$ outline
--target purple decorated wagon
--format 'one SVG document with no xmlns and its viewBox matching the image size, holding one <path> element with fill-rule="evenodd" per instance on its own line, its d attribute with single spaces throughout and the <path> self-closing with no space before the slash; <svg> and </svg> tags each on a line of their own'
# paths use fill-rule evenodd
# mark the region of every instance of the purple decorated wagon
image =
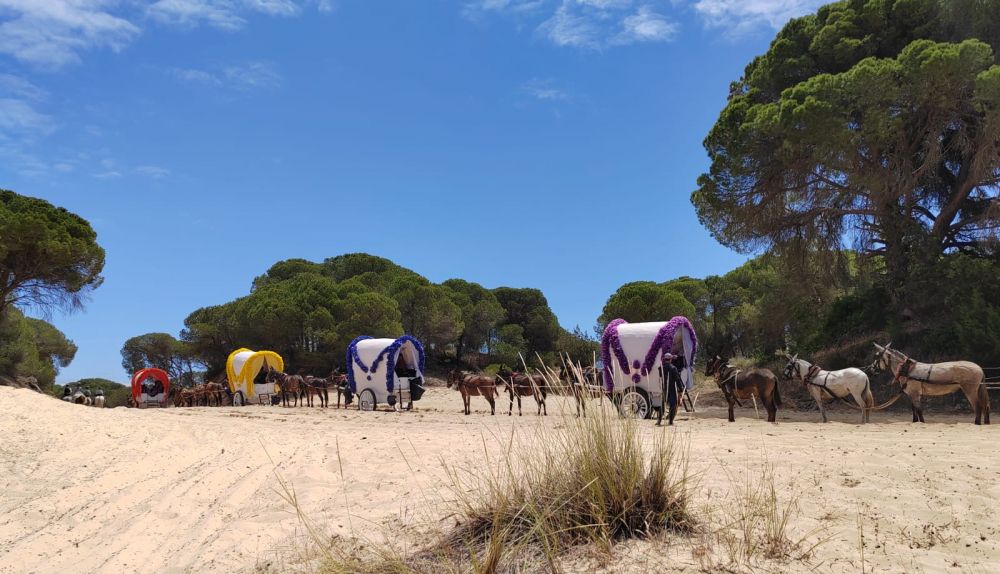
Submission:
<svg viewBox="0 0 1000 574">
<path fill-rule="evenodd" d="M 697 348 L 697 338 L 693 327 L 687 318 L 679 316 L 664 322 L 629 323 L 621 318 L 609 323 L 604 331 L 601 342 L 601 350 L 605 391 L 610 394 L 624 416 L 648 418 L 654 409 L 664 407 L 664 378 L 668 375 L 662 367 L 665 362 L 671 362 L 678 370 L 686 392 L 694 385 L 694 361 Z"/>
</svg>

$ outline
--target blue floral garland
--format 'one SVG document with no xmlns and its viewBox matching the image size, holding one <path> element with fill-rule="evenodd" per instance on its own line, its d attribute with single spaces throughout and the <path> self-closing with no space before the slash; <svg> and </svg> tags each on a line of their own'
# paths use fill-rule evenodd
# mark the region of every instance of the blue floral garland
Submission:
<svg viewBox="0 0 1000 574">
<path fill-rule="evenodd" d="M 352 393 L 356 393 L 356 381 L 355 381 L 353 365 L 356 364 L 366 373 L 370 373 L 370 369 L 361 360 L 356 348 L 357 343 L 364 340 L 373 338 L 369 336 L 359 336 L 349 344 L 347 352 L 347 377 L 350 390 Z"/>
<path fill-rule="evenodd" d="M 423 373 L 425 362 L 424 350 L 422 344 L 415 338 L 409 335 L 404 335 L 397 339 L 388 347 L 382 351 L 373 364 L 374 371 L 383 355 L 388 357 L 387 362 L 387 372 L 386 376 L 387 386 L 387 392 L 392 393 L 394 389 L 395 373 L 395 368 L 397 352 L 406 341 L 412 343 L 417 351 L 418 357 L 418 368 L 421 374 Z"/>
<path fill-rule="evenodd" d="M 371 374 L 377 370 L 383 358 L 387 358 L 386 386 L 389 393 L 394 392 L 396 353 L 406 341 L 412 343 L 417 351 L 418 357 L 419 371 L 423 374 L 425 363 L 424 347 L 417 339 L 409 335 L 403 335 L 379 353 L 374 360 L 371 366 L 365 365 L 358 353 L 356 347 L 358 342 L 373 338 L 369 336 L 361 336 L 356 338 L 349 344 L 347 356 L 348 366 L 347 378 L 352 393 L 356 393 L 356 383 L 352 364 L 355 364 L 368 375 L 368 380 L 371 380 Z"/>
</svg>

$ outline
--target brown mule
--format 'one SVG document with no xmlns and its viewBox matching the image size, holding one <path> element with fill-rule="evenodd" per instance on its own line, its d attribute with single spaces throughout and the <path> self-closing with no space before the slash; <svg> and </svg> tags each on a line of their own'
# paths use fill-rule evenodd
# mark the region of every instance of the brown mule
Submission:
<svg viewBox="0 0 1000 574">
<path fill-rule="evenodd" d="M 515 395 L 517 399 L 519 415 L 522 416 L 522 408 L 521 397 L 530 396 L 535 399 L 538 409 L 538 416 L 547 416 L 546 400 L 547 394 L 547 385 L 545 377 L 541 375 L 531 375 L 515 372 L 503 372 L 498 374 L 494 381 L 494 387 L 506 386 L 510 401 L 510 405 L 508 415 L 511 416 Z"/>
<path fill-rule="evenodd" d="M 282 406 L 289 407 L 289 394 L 294 400 L 293 406 L 299 406 L 299 400 L 304 382 L 303 376 L 295 375 L 288 375 L 279 371 L 269 371 L 266 377 L 267 382 L 277 382 L 280 388 Z"/>
<path fill-rule="evenodd" d="M 761 400 L 767 412 L 767 422 L 776 422 L 776 414 L 778 407 L 782 405 L 776 377 L 769 369 L 758 369 L 740 370 L 730 365 L 718 355 L 708 361 L 705 374 L 714 376 L 728 403 L 728 422 L 735 422 L 734 407 L 741 399 L 746 400 L 756 397 Z"/>
<path fill-rule="evenodd" d="M 464 406 L 463 413 L 468 416 L 471 413 L 470 404 L 472 396 L 483 396 L 490 405 L 491 409 L 491 415 L 495 415 L 495 398 L 498 394 L 494 379 L 484 375 L 469 373 L 462 371 L 454 370 L 449 373 L 447 388 L 455 387 L 461 394 Z"/>
</svg>

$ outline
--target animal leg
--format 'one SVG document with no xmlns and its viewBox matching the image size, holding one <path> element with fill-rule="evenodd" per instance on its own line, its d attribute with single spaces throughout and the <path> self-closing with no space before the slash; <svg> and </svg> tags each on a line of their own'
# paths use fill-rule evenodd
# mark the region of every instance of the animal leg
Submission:
<svg viewBox="0 0 1000 574">
<path fill-rule="evenodd" d="M 982 403 L 979 391 L 980 385 L 977 385 L 973 387 L 968 385 L 961 385 L 961 390 L 969 402 L 974 412 L 975 416 L 974 424 L 978 425 L 982 424 Z"/>
<path fill-rule="evenodd" d="M 728 406 L 728 422 L 735 422 L 734 411 L 734 400 L 730 398 Z"/>
<path fill-rule="evenodd" d="M 990 425 L 990 404 L 989 395 L 984 382 L 978 386 L 978 390 L 980 410 L 983 416 L 983 424 Z"/>
<path fill-rule="evenodd" d="M 491 409 L 491 416 L 495 415 L 495 401 L 494 397 L 491 395 L 486 397 L 486 398 L 490 405 Z"/>
</svg>

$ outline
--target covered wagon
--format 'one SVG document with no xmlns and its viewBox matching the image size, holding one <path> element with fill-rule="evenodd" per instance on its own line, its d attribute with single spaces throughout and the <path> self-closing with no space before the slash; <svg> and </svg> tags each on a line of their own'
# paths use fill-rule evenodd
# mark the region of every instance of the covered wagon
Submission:
<svg viewBox="0 0 1000 574">
<path fill-rule="evenodd" d="M 687 318 L 679 316 L 664 322 L 629 323 L 621 318 L 608 323 L 601 340 L 601 351 L 605 391 L 610 394 L 624 416 L 648 418 L 654 409 L 664 408 L 664 383 L 668 373 L 662 366 L 668 361 L 678 372 L 685 392 L 690 390 L 694 383 L 694 361 L 697 348 L 697 338 L 693 327 Z"/>
<path fill-rule="evenodd" d="M 228 357 L 226 367 L 228 382 L 234 406 L 242 406 L 249 403 L 270 404 L 273 396 L 278 396 L 280 389 L 278 384 L 267 379 L 267 373 L 271 370 L 280 371 L 284 369 L 283 359 L 280 355 L 272 351 L 255 351 L 242 348 L 234 351 Z"/>
<path fill-rule="evenodd" d="M 372 411 L 380 403 L 388 404 L 391 408 L 397 405 L 406 410 L 412 409 L 413 401 L 419 400 L 424 391 L 423 371 L 425 362 L 423 346 L 415 337 L 405 335 L 397 339 L 362 336 L 352 340 L 347 351 L 347 373 L 349 393 L 358 395 L 358 409 Z"/>
<path fill-rule="evenodd" d="M 144 368 L 134 373 L 131 379 L 131 397 L 134 405 L 139 408 L 156 407 L 166 407 L 170 391 L 170 382 L 168 374 L 163 370 L 156 368 Z"/>
</svg>

